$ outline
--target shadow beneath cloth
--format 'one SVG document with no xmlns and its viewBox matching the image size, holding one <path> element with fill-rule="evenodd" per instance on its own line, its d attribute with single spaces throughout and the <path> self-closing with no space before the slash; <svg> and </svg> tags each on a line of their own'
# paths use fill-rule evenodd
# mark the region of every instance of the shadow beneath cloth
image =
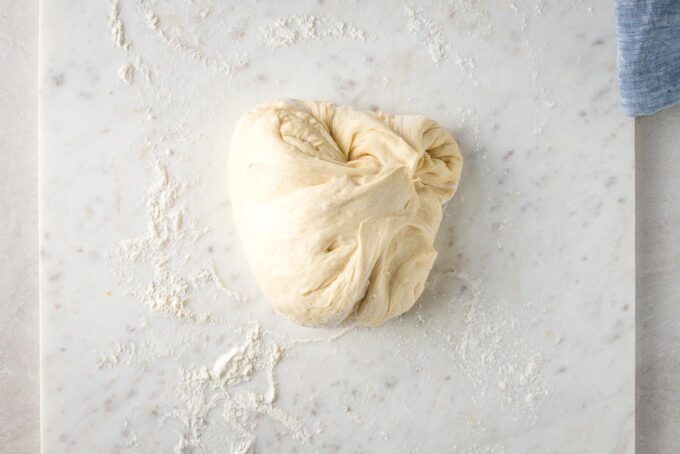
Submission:
<svg viewBox="0 0 680 454">
<path fill-rule="evenodd" d="M 639 117 L 636 121 L 636 409 L 636 452 L 640 454 L 677 452 L 676 442 L 680 433 L 677 410 L 680 406 L 680 307 L 680 288 L 677 284 L 677 274 L 680 267 L 680 205 L 677 193 L 677 182 L 680 175 L 680 106 L 648 117 Z"/>
</svg>

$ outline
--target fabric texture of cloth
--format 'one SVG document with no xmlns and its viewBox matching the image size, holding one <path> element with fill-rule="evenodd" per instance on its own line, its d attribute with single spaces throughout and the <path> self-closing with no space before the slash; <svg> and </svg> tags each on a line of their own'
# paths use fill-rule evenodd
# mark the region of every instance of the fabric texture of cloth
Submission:
<svg viewBox="0 0 680 454">
<path fill-rule="evenodd" d="M 626 115 L 632 116 L 648 115 L 680 103 L 680 0 L 616 0 L 615 9 L 618 37 L 618 66 L 622 108 Z"/>
</svg>

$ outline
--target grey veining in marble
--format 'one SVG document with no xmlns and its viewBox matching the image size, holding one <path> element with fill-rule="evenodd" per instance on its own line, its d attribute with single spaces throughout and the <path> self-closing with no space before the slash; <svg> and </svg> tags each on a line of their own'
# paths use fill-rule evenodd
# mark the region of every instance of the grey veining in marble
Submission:
<svg viewBox="0 0 680 454">
<path fill-rule="evenodd" d="M 212 365 L 218 356 L 243 340 L 242 327 L 258 320 L 270 342 L 288 337 L 329 338 L 327 333 L 295 327 L 274 313 L 257 289 L 233 233 L 224 181 L 228 141 L 236 119 L 256 102 L 277 97 L 323 99 L 367 109 L 428 115 L 450 129 L 460 141 L 466 164 L 459 192 L 448 207 L 436 244 L 440 253 L 429 288 L 414 311 L 375 330 L 354 330 L 337 339 L 290 345 L 277 369 L 280 391 L 275 407 L 298 420 L 310 438 L 301 443 L 291 425 L 261 413 L 252 415 L 246 431 L 256 436 L 255 451 L 368 452 L 633 452 L 634 360 L 634 201 L 633 122 L 620 114 L 615 86 L 614 27 L 610 6 L 586 2 L 494 4 L 463 1 L 404 2 L 138 2 L 122 0 L 109 5 L 92 2 L 43 2 L 41 29 L 41 148 L 42 333 L 43 447 L 46 452 L 169 451 L 191 433 L 192 425 L 183 420 L 186 400 L 176 400 L 179 369 Z M 175 273 L 192 273 L 212 262 L 229 286 L 249 296 L 247 304 L 200 287 L 189 302 L 193 309 L 215 313 L 220 322 L 199 324 L 149 312 L 140 300 L 137 283 L 157 279 L 149 265 L 115 268 L 109 256 L 112 246 L 143 232 L 148 218 L 143 200 L 154 183 L 154 160 L 166 167 L 172 180 L 193 181 L 178 199 L 207 232 L 190 242 L 181 242 L 169 258 Z M 239 436 L 217 411 L 209 415 L 202 447 Z M 242 386 L 260 390 L 261 376 Z M 126 64 L 134 67 L 134 75 L 124 80 Z"/>
</svg>

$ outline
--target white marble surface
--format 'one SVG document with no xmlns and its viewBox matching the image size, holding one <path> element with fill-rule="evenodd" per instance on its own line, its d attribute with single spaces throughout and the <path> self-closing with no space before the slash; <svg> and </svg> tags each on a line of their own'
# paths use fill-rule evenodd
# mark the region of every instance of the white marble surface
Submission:
<svg viewBox="0 0 680 454">
<path fill-rule="evenodd" d="M 285 347 L 284 357 L 276 369 L 281 393 L 272 405 L 293 418 L 310 437 L 304 444 L 270 416 L 253 413 L 245 430 L 256 437 L 255 451 L 432 452 L 633 452 L 634 314 L 634 231 L 633 123 L 619 113 L 615 89 L 614 30 L 610 5 L 520 3 L 500 8 L 485 4 L 428 2 L 414 18 L 425 26 L 414 33 L 408 29 L 409 16 L 402 3 L 305 2 L 217 4 L 208 9 L 184 3 L 120 3 L 129 50 L 113 46 L 108 6 L 85 1 L 43 3 L 41 26 L 41 257 L 43 444 L 44 452 L 170 451 L 182 436 L 191 439 L 186 396 L 177 395 L 178 369 L 208 366 L 245 337 L 240 327 L 261 323 L 267 341 Z M 230 224 L 224 165 L 233 121 L 258 100 L 288 96 L 323 99 L 393 112 L 426 114 L 456 133 L 467 161 L 459 194 L 450 205 L 436 245 L 440 251 L 432 284 L 415 310 L 375 330 L 353 330 L 332 341 L 329 333 L 298 328 L 274 314 L 253 283 Z M 195 181 L 170 211 L 182 204 L 207 233 L 196 240 L 175 238 L 169 247 L 172 271 L 185 278 L 213 263 L 227 284 L 250 297 L 246 305 L 209 287 L 190 292 L 188 304 L 192 310 L 212 313 L 223 321 L 204 325 L 150 312 L 132 293 L 153 280 L 149 261 L 123 267 L 108 255 L 114 244 L 144 234 L 148 217 L 143 201 L 159 160 L 175 181 Z M 284 15 L 311 14 L 327 17 L 318 27 L 335 26 L 335 17 L 368 31 L 365 41 L 325 35 L 318 41 L 301 39 L 290 48 L 270 48 L 259 41 L 259 30 Z M 231 441 L 247 436 L 226 422 L 219 408 L 208 414 L 201 448 L 228 448 Z M 229 393 L 265 392 L 266 377 L 257 376 Z M 138 67 L 130 87 L 117 74 L 124 63 Z M 118 347 L 123 353 L 102 364 L 102 357 Z M 281 336 L 321 340 L 295 344 Z"/>
</svg>

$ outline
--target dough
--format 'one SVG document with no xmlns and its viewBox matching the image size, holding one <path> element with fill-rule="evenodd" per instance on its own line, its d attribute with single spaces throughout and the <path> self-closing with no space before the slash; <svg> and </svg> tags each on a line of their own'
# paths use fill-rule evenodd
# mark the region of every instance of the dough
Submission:
<svg viewBox="0 0 680 454">
<path fill-rule="evenodd" d="M 229 187 L 236 227 L 252 269 L 261 288 L 276 309 L 302 325 L 335 326 L 346 324 L 375 326 L 410 309 L 420 295 L 437 254 L 433 242 L 442 218 L 442 204 L 453 196 L 461 174 L 462 157 L 452 136 L 432 120 L 418 116 L 393 116 L 324 103 L 292 100 L 261 105 L 241 118 L 233 135 L 229 159 Z"/>
</svg>

